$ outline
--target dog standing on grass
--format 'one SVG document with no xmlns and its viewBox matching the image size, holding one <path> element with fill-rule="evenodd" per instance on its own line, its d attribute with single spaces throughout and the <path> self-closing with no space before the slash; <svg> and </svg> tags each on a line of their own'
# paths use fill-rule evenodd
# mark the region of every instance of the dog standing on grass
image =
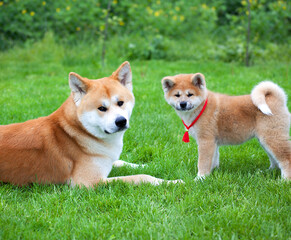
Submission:
<svg viewBox="0 0 291 240">
<path fill-rule="evenodd" d="M 77 185 L 90 187 L 100 182 L 109 182 L 113 180 L 119 180 L 136 183 L 147 182 L 156 185 L 161 184 L 164 180 L 147 175 L 137 175 L 107 178 L 113 166 L 119 166 L 128 165 L 136 167 L 137 165 L 118 160 L 123 146 L 123 136 L 129 125 L 129 120 L 134 104 L 134 97 L 132 91 L 132 74 L 129 62 L 124 62 L 111 76 L 95 80 L 84 78 L 75 73 L 69 73 L 69 83 L 71 90 L 71 94 L 61 107 L 49 116 L 10 125 L 0 126 L 0 181 L 21 185 L 35 182 L 40 183 L 67 183 L 72 186 Z M 176 183 L 177 181 L 166 181 Z"/>
<path fill-rule="evenodd" d="M 162 84 L 166 101 L 171 105 L 182 120 L 185 126 L 187 131 L 184 136 L 184 141 L 189 141 L 188 132 L 195 138 L 198 144 L 198 178 L 203 177 L 210 174 L 215 167 L 219 167 L 219 145 L 240 144 L 254 137 L 257 138 L 269 157 L 271 163 L 270 168 L 280 167 L 282 177 L 291 180 L 291 145 L 289 133 L 291 117 L 287 107 L 287 97 L 282 88 L 270 81 L 261 82 L 253 89 L 250 95 L 238 96 L 229 96 L 216 93 L 207 90 L 204 75 L 200 73 L 194 74 L 182 74 L 174 76 L 170 76 L 162 78 Z"/>
</svg>

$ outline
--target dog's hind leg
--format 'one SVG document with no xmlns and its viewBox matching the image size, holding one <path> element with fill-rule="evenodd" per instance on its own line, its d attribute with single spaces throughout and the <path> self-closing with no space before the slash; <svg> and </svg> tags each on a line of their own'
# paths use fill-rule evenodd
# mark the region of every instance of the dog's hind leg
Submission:
<svg viewBox="0 0 291 240">
<path fill-rule="evenodd" d="M 283 136 L 277 135 L 272 135 L 270 134 L 269 136 L 264 138 L 264 139 L 260 138 L 260 141 L 266 150 L 269 156 L 270 155 L 271 156 L 270 160 L 272 161 L 270 167 L 277 166 L 280 168 L 282 177 L 291 180 L 291 143 L 288 138 L 284 138 Z"/>
<path fill-rule="evenodd" d="M 261 145 L 263 149 L 264 149 L 268 156 L 269 157 L 270 165 L 269 169 L 271 170 L 272 169 L 279 168 L 277 160 L 275 159 L 270 151 L 267 147 L 268 146 L 264 145 L 261 141 L 260 143 Z"/>
<path fill-rule="evenodd" d="M 139 164 L 129 163 L 122 160 L 116 160 L 113 164 L 114 167 L 118 167 L 127 166 L 133 168 L 139 168 L 139 167 L 143 168 L 148 165 L 144 164 Z"/>
<path fill-rule="evenodd" d="M 274 157 L 273 157 L 271 153 L 270 153 L 266 150 L 268 157 L 269 157 L 270 165 L 269 169 L 271 170 L 272 169 L 279 168 L 278 163 Z"/>
</svg>

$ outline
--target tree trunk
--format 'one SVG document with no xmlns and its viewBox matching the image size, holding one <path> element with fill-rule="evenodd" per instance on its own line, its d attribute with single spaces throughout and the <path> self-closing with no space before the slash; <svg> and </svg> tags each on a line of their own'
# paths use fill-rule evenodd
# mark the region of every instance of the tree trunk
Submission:
<svg viewBox="0 0 291 240">
<path fill-rule="evenodd" d="M 250 64 L 250 57 L 249 48 L 250 42 L 251 26 L 251 11 L 250 2 L 251 1 L 247 0 L 247 4 L 248 20 L 247 28 L 246 45 L 246 51 L 245 62 L 246 66 L 249 66 Z"/>
<path fill-rule="evenodd" d="M 107 10 L 107 14 L 105 20 L 105 27 L 103 37 L 103 42 L 102 49 L 101 62 L 103 68 L 105 64 L 106 47 L 106 43 L 108 35 L 108 20 L 111 8 L 111 2 L 113 1 L 109 0 L 108 1 Z"/>
</svg>

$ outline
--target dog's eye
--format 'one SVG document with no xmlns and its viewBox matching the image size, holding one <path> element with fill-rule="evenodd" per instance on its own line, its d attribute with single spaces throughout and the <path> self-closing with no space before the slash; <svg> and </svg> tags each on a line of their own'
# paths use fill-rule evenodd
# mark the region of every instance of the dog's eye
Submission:
<svg viewBox="0 0 291 240">
<path fill-rule="evenodd" d="M 121 107 L 124 103 L 123 101 L 119 101 L 118 100 L 117 105 Z"/>
<path fill-rule="evenodd" d="M 193 94 L 190 93 L 186 96 L 190 97 L 194 95 Z"/>
<path fill-rule="evenodd" d="M 180 97 L 180 94 L 179 93 L 174 95 L 177 97 Z"/>
<path fill-rule="evenodd" d="M 102 106 L 98 108 L 99 111 L 106 112 L 107 110 L 107 108 Z"/>
</svg>

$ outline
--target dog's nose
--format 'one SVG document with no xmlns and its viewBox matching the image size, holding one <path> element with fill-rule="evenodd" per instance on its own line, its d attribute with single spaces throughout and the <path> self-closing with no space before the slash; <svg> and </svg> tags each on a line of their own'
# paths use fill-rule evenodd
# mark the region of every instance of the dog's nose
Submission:
<svg viewBox="0 0 291 240">
<path fill-rule="evenodd" d="M 117 127 L 121 128 L 125 127 L 127 122 L 126 118 L 122 117 L 118 117 L 115 122 L 115 123 Z"/>
<path fill-rule="evenodd" d="M 183 101 L 180 103 L 180 107 L 183 109 L 185 109 L 187 105 L 187 102 Z"/>
</svg>

